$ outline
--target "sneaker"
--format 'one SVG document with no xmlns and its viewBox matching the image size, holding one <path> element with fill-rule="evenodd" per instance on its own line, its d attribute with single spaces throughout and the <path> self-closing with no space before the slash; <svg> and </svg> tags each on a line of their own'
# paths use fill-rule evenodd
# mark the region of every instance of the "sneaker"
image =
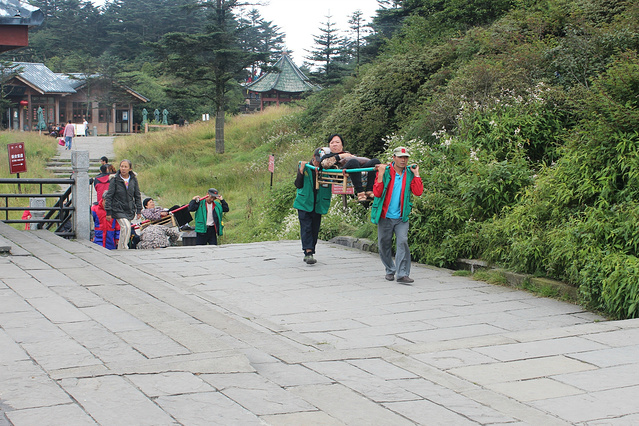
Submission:
<svg viewBox="0 0 639 426">
<path fill-rule="evenodd" d="M 401 284 L 410 284 L 414 282 L 414 279 L 413 279 L 408 276 L 403 276 L 405 277 L 401 277 L 397 278 L 397 282 Z"/>
<path fill-rule="evenodd" d="M 385 279 L 389 281 L 393 281 L 394 279 L 394 274 L 386 274 L 385 277 Z"/>
<path fill-rule="evenodd" d="M 314 264 L 317 262 L 314 258 L 312 254 L 306 254 L 304 258 L 304 262 L 310 265 L 313 264 Z"/>
</svg>

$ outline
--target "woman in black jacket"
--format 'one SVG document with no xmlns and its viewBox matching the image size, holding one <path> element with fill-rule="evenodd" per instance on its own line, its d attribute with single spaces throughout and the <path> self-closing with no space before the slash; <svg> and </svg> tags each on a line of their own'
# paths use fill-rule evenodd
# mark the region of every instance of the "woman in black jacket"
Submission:
<svg viewBox="0 0 639 426">
<path fill-rule="evenodd" d="M 120 171 L 110 178 L 109 188 L 103 195 L 105 209 L 107 214 L 106 218 L 108 222 L 115 218 L 120 226 L 120 237 L 117 249 L 128 249 L 128 244 L 131 234 L 131 221 L 135 218 L 140 218 L 140 214 L 142 209 L 141 195 L 136 175 L 132 170 L 132 165 L 131 161 L 125 159 L 120 162 Z"/>
</svg>

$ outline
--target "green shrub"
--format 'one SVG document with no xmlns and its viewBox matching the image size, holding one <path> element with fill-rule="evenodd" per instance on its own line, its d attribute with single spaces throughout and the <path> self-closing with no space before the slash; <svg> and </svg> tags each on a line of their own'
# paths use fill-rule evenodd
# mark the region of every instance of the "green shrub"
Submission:
<svg viewBox="0 0 639 426">
<path fill-rule="evenodd" d="M 343 203 L 342 196 L 334 196 L 328 213 L 323 217 L 319 235 L 321 240 L 329 240 L 340 235 L 359 236 L 370 238 L 372 235 L 371 229 L 374 228 L 372 224 L 368 225 L 370 218 L 369 210 L 365 208 L 362 204 L 358 203 L 353 199 L 349 198 L 345 209 Z"/>
</svg>

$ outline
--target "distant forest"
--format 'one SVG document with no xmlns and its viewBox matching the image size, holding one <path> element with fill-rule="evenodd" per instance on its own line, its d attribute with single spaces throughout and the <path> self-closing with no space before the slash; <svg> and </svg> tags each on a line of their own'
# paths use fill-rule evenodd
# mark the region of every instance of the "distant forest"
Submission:
<svg viewBox="0 0 639 426">
<path fill-rule="evenodd" d="M 216 62 L 231 61 L 247 65 L 237 69 L 219 69 L 219 73 L 227 74 L 224 84 L 224 110 L 233 113 L 244 103 L 239 85 L 272 66 L 284 50 L 284 35 L 277 25 L 262 18 L 258 10 L 237 0 L 109 0 L 100 8 L 89 1 L 69 0 L 32 0 L 28 2 L 41 9 L 46 16 L 42 26 L 30 28 L 30 47 L 0 56 L 1 60 L 45 63 L 53 72 L 109 75 L 152 99 L 146 109 L 168 109 L 174 122 L 180 117 L 191 119 L 216 109 L 219 98 L 202 96 L 193 88 L 176 89 L 176 80 L 182 80 L 184 70 L 171 69 L 171 61 L 209 63 L 213 69 Z M 308 47 L 308 55 L 303 70 L 317 83 L 326 87 L 340 82 L 343 77 L 353 74 L 359 65 L 374 58 L 381 44 L 380 39 L 389 31 L 388 24 L 383 17 L 386 10 L 399 10 L 399 3 L 382 0 L 379 4 L 381 14 L 368 24 L 359 11 L 353 10 L 348 29 L 338 30 L 329 16 L 315 32 L 315 45 Z M 207 36 L 216 43 L 224 38 L 224 46 L 218 45 L 206 51 L 179 52 L 171 48 L 171 41 L 180 40 L 185 43 L 206 44 Z M 199 82 L 192 76 L 182 81 L 185 85 L 196 84 L 215 90 L 208 80 Z M 223 56 L 230 50 L 236 50 L 235 56 Z M 241 52 L 248 54 L 239 59 Z"/>
</svg>

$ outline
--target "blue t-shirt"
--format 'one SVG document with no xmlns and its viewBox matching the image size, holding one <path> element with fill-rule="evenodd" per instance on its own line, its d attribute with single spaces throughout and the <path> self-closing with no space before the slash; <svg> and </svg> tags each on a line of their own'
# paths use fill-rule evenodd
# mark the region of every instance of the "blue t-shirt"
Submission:
<svg viewBox="0 0 639 426">
<path fill-rule="evenodd" d="M 399 174 L 393 169 L 395 176 L 390 200 L 386 214 L 386 218 L 391 219 L 397 219 L 401 218 L 401 198 L 403 183 L 405 172 Z"/>
</svg>

